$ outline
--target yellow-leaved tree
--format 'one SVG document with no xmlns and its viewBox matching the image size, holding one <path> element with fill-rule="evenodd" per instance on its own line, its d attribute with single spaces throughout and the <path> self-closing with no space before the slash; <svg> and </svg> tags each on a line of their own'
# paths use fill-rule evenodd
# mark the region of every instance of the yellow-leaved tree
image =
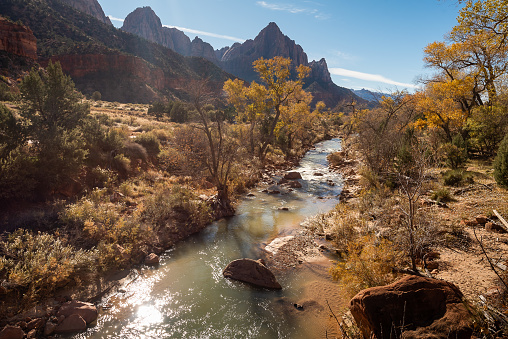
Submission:
<svg viewBox="0 0 508 339">
<path fill-rule="evenodd" d="M 259 84 L 254 81 L 248 87 L 241 79 L 229 80 L 223 85 L 229 103 L 235 106 L 238 113 L 238 121 L 249 123 L 249 147 L 251 154 L 258 156 L 262 163 L 264 162 L 268 146 L 273 143 L 276 133 L 284 126 L 290 129 L 290 133 L 293 137 L 297 131 L 295 127 L 296 116 L 306 116 L 310 114 L 310 102 L 312 98 L 310 94 L 304 92 L 302 87 L 304 78 L 311 72 L 309 67 L 301 65 L 296 68 L 297 74 L 296 80 L 291 80 L 291 60 L 283 57 L 275 57 L 271 59 L 260 58 L 253 63 L 254 68 L 259 76 L 261 83 Z"/>
</svg>

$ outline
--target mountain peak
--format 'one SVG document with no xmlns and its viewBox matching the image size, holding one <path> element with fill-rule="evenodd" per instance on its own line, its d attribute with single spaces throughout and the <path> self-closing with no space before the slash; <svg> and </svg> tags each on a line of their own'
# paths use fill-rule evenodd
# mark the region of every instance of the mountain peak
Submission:
<svg viewBox="0 0 508 339">
<path fill-rule="evenodd" d="M 62 0 L 62 2 L 84 13 L 92 16 L 104 23 L 112 26 L 110 19 L 105 15 L 102 8 L 97 0 Z"/>
</svg>

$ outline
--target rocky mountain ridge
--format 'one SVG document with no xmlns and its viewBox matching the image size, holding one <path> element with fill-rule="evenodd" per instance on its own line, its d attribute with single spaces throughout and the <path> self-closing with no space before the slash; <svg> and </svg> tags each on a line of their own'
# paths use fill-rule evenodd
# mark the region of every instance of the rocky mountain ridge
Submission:
<svg viewBox="0 0 508 339">
<path fill-rule="evenodd" d="M 82 12 L 89 15 L 94 17 L 100 21 L 104 23 L 112 26 L 110 19 L 106 16 L 102 8 L 97 0 L 61 0 L 61 1 Z"/>
<path fill-rule="evenodd" d="M 230 47 L 226 47 L 216 50 L 209 44 L 197 37 L 192 41 L 182 32 L 174 28 L 163 27 L 160 19 L 150 7 L 142 7 L 137 9 L 128 15 L 124 22 L 122 30 L 139 36 L 169 48 L 182 55 L 202 57 L 218 65 L 225 71 L 249 82 L 260 79 L 251 64 L 261 57 L 268 59 L 278 56 L 289 58 L 293 61 L 292 65 L 295 70 L 298 65 L 309 66 L 312 70 L 310 76 L 305 81 L 305 88 L 312 92 L 315 102 L 320 100 L 325 102 L 327 106 L 333 108 L 340 102 L 354 100 L 361 102 L 365 101 L 354 94 L 351 90 L 335 85 L 332 80 L 325 59 L 309 62 L 306 54 L 301 46 L 284 34 L 274 22 L 269 23 L 254 39 L 250 39 L 242 43 L 235 43 Z"/>
<path fill-rule="evenodd" d="M 95 91 L 101 92 L 103 100 L 138 103 L 150 103 L 157 100 L 161 101 L 187 98 L 189 94 L 185 86 L 191 79 L 207 79 L 214 88 L 221 88 L 225 80 L 234 77 L 203 58 L 187 58 L 169 49 L 118 29 L 102 22 L 58 0 L 42 0 L 36 1 L 16 0 L 0 1 L 0 12 L 14 21 L 21 21 L 32 30 L 35 37 L 37 52 L 31 53 L 43 67 L 51 60 L 60 62 L 65 72 L 71 76 L 78 89 L 86 95 L 90 95 Z M 0 59 L 1 72 L 7 71 L 17 55 L 10 54 Z"/>
<path fill-rule="evenodd" d="M 184 56 L 189 56 L 202 57 L 217 64 L 218 60 L 215 54 L 213 47 L 209 44 L 197 37 L 191 41 L 189 37 L 183 32 L 175 28 L 164 27 L 155 12 L 149 6 L 138 8 L 128 15 L 125 19 L 121 29 L 126 32 L 139 36 L 168 48 Z"/>
</svg>

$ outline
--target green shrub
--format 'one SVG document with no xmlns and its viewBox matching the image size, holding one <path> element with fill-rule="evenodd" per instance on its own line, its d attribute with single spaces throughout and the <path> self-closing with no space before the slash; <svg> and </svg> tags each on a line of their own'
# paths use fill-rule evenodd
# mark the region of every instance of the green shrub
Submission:
<svg viewBox="0 0 508 339">
<path fill-rule="evenodd" d="M 131 163 L 130 159 L 126 157 L 122 154 L 117 154 L 112 160 L 112 168 L 118 172 L 121 177 L 127 177 L 131 170 Z"/>
<path fill-rule="evenodd" d="M 463 139 L 462 135 L 458 134 L 453 139 L 451 143 L 444 144 L 442 147 L 442 151 L 444 152 L 446 164 L 452 169 L 456 169 L 460 168 L 464 166 L 468 159 L 467 148 L 467 142 Z"/>
<path fill-rule="evenodd" d="M 497 152 L 497 154 L 493 165 L 494 169 L 494 177 L 499 186 L 503 187 L 508 188 L 508 133 L 501 142 Z"/>
<path fill-rule="evenodd" d="M 94 91 L 91 97 L 92 100 L 97 101 L 101 100 L 102 96 L 100 92 L 98 91 Z"/>
<path fill-rule="evenodd" d="M 474 182 L 473 175 L 461 169 L 456 169 L 454 170 L 449 170 L 445 172 L 442 174 L 443 178 L 444 184 L 448 186 L 458 186 L 466 184 L 471 184 Z"/>
<path fill-rule="evenodd" d="M 450 201 L 452 200 L 450 191 L 446 188 L 441 188 L 432 192 L 431 199 L 436 201 L 439 202 L 445 202 Z"/>
<path fill-rule="evenodd" d="M 135 138 L 135 142 L 143 146 L 146 150 L 149 156 L 157 156 L 160 152 L 160 143 L 157 137 L 154 133 L 150 132 L 146 133 L 143 133 L 139 135 Z"/>
</svg>

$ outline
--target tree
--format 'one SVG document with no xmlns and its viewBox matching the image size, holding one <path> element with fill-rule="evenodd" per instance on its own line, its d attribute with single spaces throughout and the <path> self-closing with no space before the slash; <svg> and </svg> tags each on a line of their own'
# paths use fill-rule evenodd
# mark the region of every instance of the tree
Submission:
<svg viewBox="0 0 508 339">
<path fill-rule="evenodd" d="M 76 174 L 86 158 L 85 143 L 80 129 L 90 110 L 88 104 L 82 102 L 82 95 L 75 90 L 74 84 L 69 76 L 64 75 L 59 63 L 50 63 L 45 71 L 32 70 L 23 80 L 20 86 L 21 94 L 21 106 L 20 115 L 29 123 L 26 128 L 27 138 L 32 141 L 31 149 L 37 159 L 37 166 L 38 170 L 37 177 L 40 193 L 44 194 L 61 184 L 65 180 Z"/>
<path fill-rule="evenodd" d="M 205 166 L 217 190 L 217 201 L 216 212 L 218 216 L 229 216 L 234 214 L 234 210 L 229 197 L 229 189 L 228 185 L 233 168 L 236 162 L 238 162 L 237 156 L 238 152 L 238 143 L 228 136 L 228 127 L 225 121 L 225 116 L 224 111 L 216 109 L 212 104 L 220 95 L 213 91 L 206 80 L 192 80 L 188 82 L 187 88 L 191 98 L 191 104 L 196 112 L 196 122 L 191 125 L 202 132 L 201 137 L 203 137 L 205 150 L 201 147 L 194 148 L 193 152 L 197 155 Z M 199 138 L 193 138 L 195 142 L 199 142 Z"/>
<path fill-rule="evenodd" d="M 310 68 L 303 65 L 297 66 L 297 80 L 291 80 L 291 60 L 283 57 L 275 57 L 267 60 L 263 58 L 255 61 L 253 65 L 261 80 L 261 84 L 254 82 L 248 87 L 240 80 L 228 80 L 224 85 L 224 89 L 227 95 L 228 102 L 234 105 L 239 114 L 239 120 L 248 122 L 250 126 L 250 149 L 253 154 L 257 147 L 257 155 L 263 164 L 269 146 L 274 141 L 276 129 L 283 114 L 291 115 L 304 109 L 303 101 L 297 99 L 305 96 L 302 88 L 303 80 L 310 72 Z M 256 128 L 258 132 L 259 144 L 255 145 L 255 135 Z"/>
<path fill-rule="evenodd" d="M 508 133 L 501 142 L 493 165 L 494 169 L 494 177 L 499 186 L 503 187 L 508 188 Z"/>
<path fill-rule="evenodd" d="M 398 150 L 406 131 L 411 125 L 416 114 L 413 96 L 405 92 L 400 92 L 388 97 L 383 97 L 377 108 L 369 110 L 355 110 L 344 128 L 349 131 L 358 134 L 358 145 L 365 158 L 367 165 L 373 170 L 376 175 L 383 174 L 393 170 L 392 166 Z"/>
<path fill-rule="evenodd" d="M 11 151 L 23 143 L 24 139 L 24 133 L 23 129 L 21 125 L 14 116 L 11 110 L 4 105 L 0 104 L 0 159 L 5 157 Z"/>
</svg>

